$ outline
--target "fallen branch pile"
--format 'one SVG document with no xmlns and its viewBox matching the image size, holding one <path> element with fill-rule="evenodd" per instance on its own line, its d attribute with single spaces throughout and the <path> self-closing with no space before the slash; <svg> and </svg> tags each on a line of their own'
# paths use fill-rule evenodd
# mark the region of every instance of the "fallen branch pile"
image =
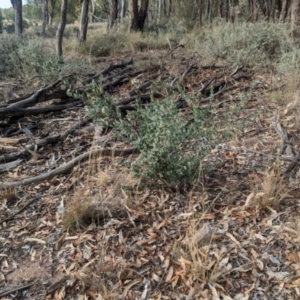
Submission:
<svg viewBox="0 0 300 300">
<path fill-rule="evenodd" d="M 80 81 L 72 75 L 67 76 L 29 95 L 12 100 L 5 104 L 0 106 L 1 124 L 1 135 L 0 144 L 12 143 L 7 139 L 21 135 L 22 137 L 13 139 L 13 143 L 21 145 L 21 150 L 15 151 L 0 151 L 0 171 L 6 171 L 11 170 L 24 163 L 31 158 L 49 160 L 52 155 L 46 154 L 40 154 L 41 149 L 59 143 L 63 143 L 69 136 L 74 134 L 79 128 L 88 125 L 92 120 L 88 118 L 76 122 L 62 133 L 37 139 L 33 132 L 40 129 L 35 126 L 26 126 L 19 122 L 20 118 L 32 118 L 36 116 L 61 112 L 66 110 L 71 111 L 84 105 L 84 99 L 76 99 L 69 95 L 67 86 L 72 86 L 76 92 L 84 98 L 91 89 L 89 84 L 93 83 L 99 85 L 104 92 L 113 96 L 116 92 L 116 87 L 127 84 L 139 77 L 148 70 L 133 70 L 133 59 L 128 61 L 109 65 L 98 73 L 92 74 Z M 151 98 L 163 99 L 164 95 L 158 91 L 151 92 L 154 80 L 168 80 L 168 89 L 176 90 L 176 84 L 184 85 L 190 73 L 201 72 L 201 68 L 190 63 L 180 76 L 173 78 L 168 73 L 159 71 L 149 76 L 137 86 L 132 87 L 128 93 L 130 97 L 122 97 L 115 102 L 115 107 L 125 115 L 127 110 L 134 110 L 137 98 L 144 105 L 150 105 Z M 199 106 L 209 101 L 216 101 L 222 94 L 234 89 L 244 89 L 245 87 L 236 82 L 251 76 L 247 74 L 237 75 L 244 67 L 238 67 L 229 75 L 214 76 L 193 84 L 193 91 L 189 93 L 199 98 Z M 35 176 L 18 181 L 0 183 L 0 188 L 31 184 L 43 180 L 47 180 L 62 173 L 70 171 L 74 165 L 88 158 L 93 152 L 86 152 L 85 154 L 79 155 L 57 168 Z M 115 149 L 102 149 L 95 152 L 104 155 L 127 155 L 134 152 L 134 148 L 123 151 Z M 179 109 L 188 107 L 186 103 L 179 92 L 175 100 Z"/>
</svg>

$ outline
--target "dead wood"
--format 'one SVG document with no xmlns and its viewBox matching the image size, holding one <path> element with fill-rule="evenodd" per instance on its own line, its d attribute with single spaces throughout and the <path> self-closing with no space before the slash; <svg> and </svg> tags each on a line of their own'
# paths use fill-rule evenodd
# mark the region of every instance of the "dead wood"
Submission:
<svg viewBox="0 0 300 300">
<path fill-rule="evenodd" d="M 43 147 L 49 144 L 53 144 L 63 140 L 65 139 L 77 129 L 83 126 L 84 126 L 92 120 L 88 118 L 83 120 L 82 120 L 74 124 L 64 132 L 62 134 L 54 136 L 49 136 L 37 141 L 35 144 L 27 145 L 26 144 L 25 149 L 14 153 L 5 154 L 0 156 L 0 163 L 5 162 L 9 162 L 17 160 L 20 157 L 26 156 L 29 152 L 26 150 L 34 150 L 36 151 L 42 147 Z"/>
<path fill-rule="evenodd" d="M 151 81 L 146 81 L 146 82 L 139 86 L 140 87 L 135 87 L 129 91 L 129 95 L 131 96 L 135 96 L 136 95 L 141 91 L 151 86 L 153 82 Z"/>
<path fill-rule="evenodd" d="M 65 90 L 56 90 L 50 93 L 45 92 L 40 95 L 38 101 L 39 104 L 50 100 L 59 99 L 64 100 L 70 98 L 67 94 L 67 91 Z M 36 93 L 30 93 L 32 94 L 27 94 L 11 100 L 10 99 L 6 105 L 1 105 L 0 108 L 5 108 L 12 104 L 16 104 L 33 96 Z M 32 103 L 32 104 L 27 106 L 27 107 L 35 105 L 37 103 Z"/>
<path fill-rule="evenodd" d="M 56 111 L 60 111 L 69 108 L 71 108 L 84 105 L 82 101 L 78 101 L 72 101 L 74 102 L 58 105 L 51 105 L 43 107 L 35 108 L 21 108 L 17 106 L 15 107 L 9 107 L 2 109 L 0 109 L 0 113 L 2 117 L 19 117 L 36 115 L 50 113 Z M 71 101 L 74 98 L 70 98 Z"/>
<path fill-rule="evenodd" d="M 85 85 L 91 83 L 93 81 L 95 81 L 100 78 L 99 77 L 107 74 L 116 69 L 125 67 L 129 65 L 133 64 L 133 60 L 132 58 L 127 62 L 126 62 L 118 64 L 111 64 L 107 67 L 98 73 L 94 75 L 83 81 L 83 85 Z"/>
<path fill-rule="evenodd" d="M 29 206 L 34 202 L 40 200 L 41 198 L 41 196 L 36 196 L 38 197 L 35 197 L 29 201 L 24 205 L 16 212 L 14 213 L 10 216 L 2 220 L 0 220 L 0 224 L 2 224 L 3 223 L 11 220 L 15 218 L 14 217 L 22 212 Z"/>
<path fill-rule="evenodd" d="M 139 152 L 134 147 L 129 149 L 122 150 L 114 149 L 99 149 L 90 151 L 78 156 L 70 161 L 66 163 L 55 169 L 45 173 L 43 173 L 37 176 L 24 179 L 19 181 L 15 181 L 7 182 L 0 183 L 0 188 L 13 187 L 23 185 L 28 185 L 34 183 L 40 182 L 45 180 L 49 180 L 55 176 L 70 172 L 76 165 L 85 161 L 95 156 L 125 156 L 133 154 Z"/>
<path fill-rule="evenodd" d="M 27 289 L 34 285 L 34 283 L 30 283 L 32 284 L 22 285 L 24 286 L 15 287 L 5 291 L 0 292 L 0 296 L 1 298 L 7 296 L 11 294 L 22 290 Z"/>
<path fill-rule="evenodd" d="M 9 105 L 7 108 L 25 108 L 29 106 L 31 106 L 37 103 L 42 95 L 51 89 L 52 89 L 60 85 L 61 84 L 61 80 L 57 80 L 56 82 L 44 88 L 40 89 L 36 92 L 30 97 L 28 98 L 17 102 Z"/>
</svg>

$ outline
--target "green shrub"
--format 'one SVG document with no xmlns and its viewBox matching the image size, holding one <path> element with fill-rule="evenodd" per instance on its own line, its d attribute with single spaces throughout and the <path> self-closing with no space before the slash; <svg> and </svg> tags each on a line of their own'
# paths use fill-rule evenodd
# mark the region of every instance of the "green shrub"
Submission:
<svg viewBox="0 0 300 300">
<path fill-rule="evenodd" d="M 187 117 L 177 108 L 174 102 L 175 95 L 170 94 L 166 100 L 160 101 L 153 99 L 151 104 L 145 107 L 138 101 L 133 111 L 128 111 L 126 117 L 122 116 L 115 107 L 112 99 L 106 97 L 104 93 L 98 88 L 98 96 L 87 95 L 90 99 L 89 111 L 91 116 L 106 127 L 108 123 L 114 127 L 118 139 L 130 144 L 138 149 L 140 153 L 139 157 L 135 162 L 130 165 L 130 169 L 135 177 L 141 179 L 142 185 L 153 186 L 157 186 L 162 185 L 174 188 L 190 187 L 198 176 L 199 167 L 202 160 L 214 146 L 229 135 L 222 134 L 222 140 L 220 137 L 219 130 L 230 126 L 230 113 L 226 113 L 226 117 L 222 121 L 219 117 L 215 121 L 213 117 L 213 109 L 210 105 L 205 108 L 199 108 L 197 97 L 189 97 L 182 92 L 182 97 L 187 101 L 190 108 L 190 113 Z"/>
<path fill-rule="evenodd" d="M 62 76 L 68 74 L 87 71 L 90 68 L 86 61 L 66 58 L 63 65 L 61 64 L 55 52 L 54 45 L 45 42 L 44 39 L 38 38 L 24 38 L 20 39 L 12 35 L 2 34 L 0 37 L 0 79 L 8 77 L 19 76 L 26 78 L 31 78 L 36 77 L 39 82 L 47 83 L 51 80 L 56 80 L 58 76 Z"/>
<path fill-rule="evenodd" d="M 222 23 L 218 26 L 214 28 L 206 30 L 199 35 L 196 41 L 196 48 L 205 58 L 210 57 L 215 60 L 222 60 L 227 62 L 231 65 L 241 65 L 241 64 L 252 67 L 273 67 L 281 57 L 282 54 L 291 51 L 293 47 L 289 33 L 289 28 L 287 24 L 266 22 L 259 22 L 257 23 L 241 23 L 233 25 L 226 23 Z"/>
</svg>

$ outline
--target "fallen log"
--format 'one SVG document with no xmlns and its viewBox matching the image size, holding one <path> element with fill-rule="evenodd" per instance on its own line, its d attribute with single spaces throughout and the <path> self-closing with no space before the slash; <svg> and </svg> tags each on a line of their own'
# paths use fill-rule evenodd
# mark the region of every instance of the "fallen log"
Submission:
<svg viewBox="0 0 300 300">
<path fill-rule="evenodd" d="M 9 105 L 7 108 L 25 108 L 33 105 L 37 103 L 42 95 L 51 89 L 56 87 L 61 84 L 61 80 L 57 80 L 56 82 L 44 88 L 40 89 L 34 93 L 31 97 L 28 98 L 17 102 Z"/>
<path fill-rule="evenodd" d="M 9 107 L 2 109 L 0 109 L 0 113 L 2 117 L 19 117 L 36 115 L 50 113 L 56 111 L 60 111 L 65 109 L 74 107 L 79 106 L 84 106 L 83 102 L 80 100 L 78 101 L 74 101 L 70 103 L 58 105 L 51 105 L 43 107 L 35 108 L 21 108 L 17 106 L 15 107 Z M 73 98 L 69 98 L 72 99 L 73 101 Z"/>
<path fill-rule="evenodd" d="M 80 163 L 85 161 L 95 156 L 127 156 L 138 152 L 138 150 L 134 148 L 122 150 L 116 149 L 98 149 L 87 152 L 76 157 L 70 161 L 53 170 L 41 174 L 34 177 L 27 178 L 19 181 L 0 182 L 0 188 L 5 188 L 18 186 L 23 185 L 28 185 L 33 183 L 37 183 L 45 180 L 49 180 L 55 176 L 70 172 L 74 167 Z"/>
</svg>

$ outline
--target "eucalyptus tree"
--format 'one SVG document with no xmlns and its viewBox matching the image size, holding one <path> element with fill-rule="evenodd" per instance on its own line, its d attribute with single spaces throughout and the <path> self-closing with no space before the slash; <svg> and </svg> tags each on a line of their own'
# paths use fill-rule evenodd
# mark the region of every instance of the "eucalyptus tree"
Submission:
<svg viewBox="0 0 300 300">
<path fill-rule="evenodd" d="M 55 13 L 55 9 L 57 1 L 58 0 L 49 0 L 49 4 L 50 4 L 48 8 L 48 25 L 52 25 L 53 21 L 54 13 Z"/>
<path fill-rule="evenodd" d="M 63 53 L 62 45 L 63 35 L 67 20 L 67 8 L 68 0 L 62 0 L 61 7 L 60 21 L 57 29 L 56 36 L 56 52 L 58 56 L 62 57 Z"/>
<path fill-rule="evenodd" d="M 89 0 L 81 0 L 81 9 L 80 26 L 79 39 L 79 43 L 85 42 L 87 38 L 88 20 L 89 2 Z"/>
<path fill-rule="evenodd" d="M 140 7 L 138 7 L 138 0 L 129 0 L 128 3 L 129 21 L 130 19 L 129 26 L 129 31 L 143 31 L 145 23 L 147 16 L 149 0 L 141 0 L 140 3 Z"/>
<path fill-rule="evenodd" d="M 22 14 L 22 0 L 11 0 L 11 3 L 15 11 L 15 33 L 17 36 L 21 36 L 23 31 Z"/>
<path fill-rule="evenodd" d="M 47 23 L 48 15 L 48 1 L 46 0 L 41 0 L 42 16 L 42 21 L 41 36 L 44 37 L 45 37 Z"/>
<path fill-rule="evenodd" d="M 110 11 L 109 16 L 110 14 L 109 28 L 112 28 L 114 24 L 118 17 L 118 0 L 110 0 L 109 3 L 109 7 Z"/>
</svg>

